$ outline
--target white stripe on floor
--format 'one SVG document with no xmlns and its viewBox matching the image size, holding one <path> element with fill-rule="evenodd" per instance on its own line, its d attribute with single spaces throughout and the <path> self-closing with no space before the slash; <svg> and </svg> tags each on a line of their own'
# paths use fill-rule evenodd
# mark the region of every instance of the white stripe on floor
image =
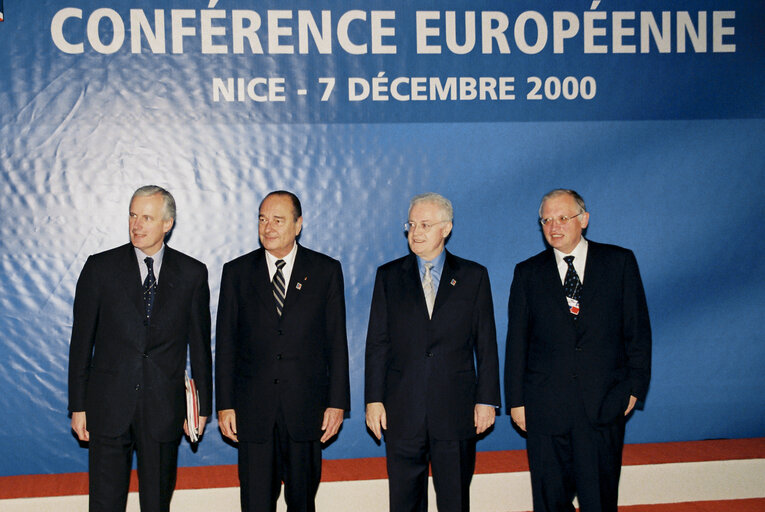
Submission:
<svg viewBox="0 0 765 512">
<path fill-rule="evenodd" d="M 622 469 L 619 505 L 628 505 L 755 498 L 765 497 L 765 459 L 626 466 Z M 516 512 L 532 510 L 530 484 L 528 472 L 475 475 L 471 488 L 471 509 L 475 512 Z M 330 482 L 322 483 L 317 496 L 317 510 L 337 512 L 384 512 L 388 510 L 387 480 L 366 480 L 362 481 Z M 239 488 L 219 488 L 218 489 L 178 490 L 174 494 L 170 512 L 223 512 L 239 510 Z M 87 510 L 87 496 L 58 497 L 0 500 L 0 509 L 4 512 L 82 512 Z M 127 512 L 140 512 L 137 493 L 129 493 Z M 431 483 L 429 490 L 429 512 L 436 512 L 435 497 Z M 287 512 L 281 497 L 276 511 Z"/>
</svg>

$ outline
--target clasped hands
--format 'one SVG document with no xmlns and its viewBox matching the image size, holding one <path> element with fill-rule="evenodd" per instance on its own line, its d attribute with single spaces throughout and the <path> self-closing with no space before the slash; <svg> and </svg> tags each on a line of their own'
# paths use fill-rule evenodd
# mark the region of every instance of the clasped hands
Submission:
<svg viewBox="0 0 765 512">
<path fill-rule="evenodd" d="M 339 408 L 330 408 L 325 409 L 321 429 L 324 433 L 320 439 L 320 443 L 324 443 L 337 434 L 344 418 L 344 410 Z M 238 435 L 236 424 L 236 414 L 234 409 L 227 409 L 218 411 L 218 421 L 220 430 L 225 437 L 235 442 L 238 442 Z"/>
<path fill-rule="evenodd" d="M 367 426 L 379 441 L 382 437 L 382 431 L 387 429 L 387 417 L 385 408 L 382 402 L 372 402 L 367 404 L 366 409 L 366 422 Z M 476 434 L 480 434 L 484 432 L 494 424 L 496 415 L 494 406 L 480 404 L 476 404 L 474 408 L 474 425 L 476 428 Z"/>
</svg>

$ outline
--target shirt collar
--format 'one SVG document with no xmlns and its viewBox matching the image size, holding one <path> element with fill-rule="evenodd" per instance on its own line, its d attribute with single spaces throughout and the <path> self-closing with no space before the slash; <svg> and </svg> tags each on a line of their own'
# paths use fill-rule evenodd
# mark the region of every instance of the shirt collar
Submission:
<svg viewBox="0 0 765 512">
<path fill-rule="evenodd" d="M 292 249 L 286 256 L 282 258 L 278 258 L 272 254 L 267 250 L 265 250 L 267 260 L 270 266 L 271 264 L 275 268 L 276 261 L 280 259 L 285 261 L 285 266 L 292 268 L 296 257 L 297 247 L 297 243 L 295 242 Z"/>
<path fill-rule="evenodd" d="M 584 262 L 586 258 L 587 253 L 587 249 L 588 241 L 583 237 L 581 237 L 580 241 L 570 254 L 566 254 L 554 247 L 554 252 L 557 265 L 567 265 L 563 259 L 564 257 L 569 255 L 574 256 L 574 262 Z"/>
<path fill-rule="evenodd" d="M 157 268 L 161 266 L 163 259 L 165 245 L 164 242 L 158 252 L 151 256 L 148 255 L 138 248 L 134 246 L 134 250 L 139 263 L 144 263 L 145 258 L 151 257 L 153 261 L 153 268 Z"/>
<path fill-rule="evenodd" d="M 445 257 L 446 251 L 442 250 L 436 257 L 431 260 L 425 260 L 419 256 L 417 256 L 418 266 L 420 273 L 420 275 L 424 275 L 425 271 L 425 263 L 432 263 L 433 265 L 431 272 L 436 272 L 440 277 L 445 261 Z"/>
</svg>

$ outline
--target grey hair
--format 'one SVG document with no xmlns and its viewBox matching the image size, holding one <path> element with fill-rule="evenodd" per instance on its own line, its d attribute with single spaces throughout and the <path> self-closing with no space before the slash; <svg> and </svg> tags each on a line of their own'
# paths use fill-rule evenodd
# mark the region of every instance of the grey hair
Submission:
<svg viewBox="0 0 765 512">
<path fill-rule="evenodd" d="M 453 207 L 451 202 L 446 198 L 439 194 L 431 192 L 420 194 L 415 196 L 411 199 L 408 214 L 411 214 L 411 211 L 414 206 L 421 203 L 430 203 L 434 204 L 441 209 L 446 218 L 442 220 L 451 222 L 453 219 Z"/>
<path fill-rule="evenodd" d="M 572 197 L 575 201 L 579 208 L 578 214 L 586 212 L 586 208 L 584 199 L 575 191 L 570 189 L 553 189 L 542 197 L 539 208 L 539 217 L 542 218 L 542 209 L 544 204 L 546 200 L 562 195 L 568 195 Z"/>
<path fill-rule="evenodd" d="M 170 192 L 163 188 L 155 185 L 147 185 L 139 188 L 134 192 L 131 198 L 131 205 L 134 198 L 152 196 L 156 194 L 161 194 L 163 201 L 163 220 L 175 220 L 176 214 L 176 204 L 174 198 Z"/>
</svg>

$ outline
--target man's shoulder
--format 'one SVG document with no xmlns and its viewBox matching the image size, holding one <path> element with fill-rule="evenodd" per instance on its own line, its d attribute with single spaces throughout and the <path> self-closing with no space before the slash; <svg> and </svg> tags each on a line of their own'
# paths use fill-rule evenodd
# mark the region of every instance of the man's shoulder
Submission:
<svg viewBox="0 0 765 512">
<path fill-rule="evenodd" d="M 108 264 L 125 257 L 132 248 L 132 245 L 128 243 L 90 255 L 88 258 L 88 262 L 95 264 Z"/>
<path fill-rule="evenodd" d="M 409 253 L 408 255 L 394 259 L 383 264 L 378 267 L 378 272 L 386 273 L 399 270 L 406 265 L 410 265 L 417 260 Z"/>
<path fill-rule="evenodd" d="M 241 255 L 229 261 L 224 264 L 224 268 L 236 269 L 247 265 L 251 265 L 253 261 L 261 257 L 263 257 L 264 251 L 261 247 L 257 249 Z"/>
<path fill-rule="evenodd" d="M 189 268 L 193 268 L 197 269 L 206 268 L 205 264 L 199 260 L 191 256 L 165 245 L 165 257 L 169 257 L 174 259 L 179 265 L 184 266 Z"/>
<path fill-rule="evenodd" d="M 313 264 L 322 265 L 335 266 L 340 265 L 340 261 L 328 255 L 308 248 L 298 244 L 298 253 L 299 257 L 304 257 Z"/>
<path fill-rule="evenodd" d="M 595 257 L 610 258 L 616 258 L 621 259 L 634 257 L 633 255 L 633 251 L 627 248 L 611 244 L 601 243 L 588 240 L 588 258 L 591 256 Z"/>
<path fill-rule="evenodd" d="M 533 268 L 542 265 L 547 262 L 552 255 L 552 249 L 548 248 L 518 263 L 517 267 L 522 270 Z"/>
<path fill-rule="evenodd" d="M 478 262 L 457 256 L 447 251 L 446 256 L 446 263 L 448 264 L 456 270 L 459 270 L 471 272 L 487 272 L 486 267 Z"/>
</svg>

